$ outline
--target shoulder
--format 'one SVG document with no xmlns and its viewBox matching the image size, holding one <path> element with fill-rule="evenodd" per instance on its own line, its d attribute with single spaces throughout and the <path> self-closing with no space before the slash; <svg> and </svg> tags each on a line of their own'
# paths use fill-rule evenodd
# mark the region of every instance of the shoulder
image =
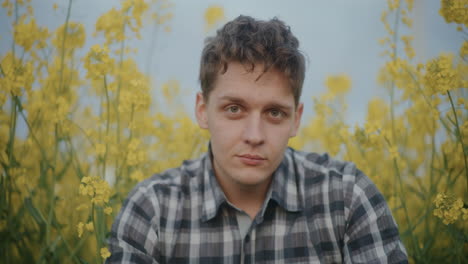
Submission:
<svg viewBox="0 0 468 264">
<path fill-rule="evenodd" d="M 199 186 L 199 181 L 201 181 L 201 177 L 197 177 L 202 173 L 205 154 L 199 158 L 191 160 L 186 160 L 178 167 L 169 169 L 160 173 L 153 174 L 152 176 L 138 183 L 128 194 L 127 200 L 138 199 L 149 199 L 154 203 L 160 200 L 165 200 L 190 194 L 192 192 L 197 190 L 197 186 Z"/>
<path fill-rule="evenodd" d="M 197 191 L 199 185 L 196 181 L 200 181 L 198 174 L 201 171 L 204 155 L 200 159 L 184 161 L 181 166 L 164 171 L 164 172 L 155 174 L 149 178 L 140 182 L 128 193 L 127 197 L 123 203 L 114 223 L 113 228 L 119 228 L 119 226 L 125 226 L 130 227 L 136 223 L 143 221 L 148 225 L 158 224 L 158 221 L 153 222 L 154 219 L 163 215 L 175 214 L 180 208 L 184 201 L 189 200 L 192 192 Z"/>
<path fill-rule="evenodd" d="M 313 152 L 308 152 L 300 151 L 289 148 L 287 151 L 288 155 L 293 159 L 293 161 L 296 165 L 299 172 L 303 174 L 307 178 L 320 175 L 325 176 L 334 177 L 343 181 L 355 181 L 355 179 L 365 176 L 359 169 L 357 169 L 354 163 L 349 161 L 345 161 L 333 158 L 327 153 L 320 154 Z"/>
<path fill-rule="evenodd" d="M 344 206 L 349 208 L 360 197 L 364 196 L 380 200 L 383 198 L 375 185 L 353 162 L 349 161 L 340 160 L 332 157 L 326 153 L 321 154 L 312 152 L 308 152 L 298 151 L 290 148 L 288 151 L 289 155 L 295 164 L 297 172 L 303 180 L 305 190 L 316 188 L 316 193 L 319 192 L 325 195 L 331 195 L 344 201 Z"/>
</svg>

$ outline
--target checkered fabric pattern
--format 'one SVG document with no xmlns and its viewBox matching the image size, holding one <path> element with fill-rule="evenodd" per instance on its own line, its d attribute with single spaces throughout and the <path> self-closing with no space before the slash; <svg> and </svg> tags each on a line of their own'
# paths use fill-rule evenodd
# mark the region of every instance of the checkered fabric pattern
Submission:
<svg viewBox="0 0 468 264">
<path fill-rule="evenodd" d="M 227 201 L 214 176 L 210 155 L 206 154 L 199 159 L 184 162 L 182 166 L 153 176 L 137 185 L 129 195 L 113 225 L 109 242 L 111 257 L 107 259 L 107 263 L 316 263 L 407 263 L 407 254 L 399 236 L 397 226 L 383 197 L 371 180 L 351 163 L 334 160 L 327 155 L 301 152 L 288 148 L 285 152 L 284 159 L 273 175 L 273 180 L 261 210 L 253 221 L 244 239 L 240 235 L 233 206 Z"/>
</svg>

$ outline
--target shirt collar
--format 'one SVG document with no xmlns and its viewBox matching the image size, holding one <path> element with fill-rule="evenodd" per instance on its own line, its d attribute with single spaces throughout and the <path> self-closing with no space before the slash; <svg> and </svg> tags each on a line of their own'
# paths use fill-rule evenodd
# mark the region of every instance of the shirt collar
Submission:
<svg viewBox="0 0 468 264">
<path fill-rule="evenodd" d="M 271 186 L 271 199 L 276 201 L 278 205 L 287 211 L 294 212 L 302 211 L 303 207 L 303 197 L 302 193 L 303 189 L 303 183 L 304 177 L 299 174 L 295 158 L 295 151 L 291 148 L 287 148 L 284 154 L 283 160 L 273 174 L 273 178 Z"/>
<path fill-rule="evenodd" d="M 303 209 L 301 181 L 302 177 L 298 174 L 296 162 L 294 158 L 294 150 L 290 148 L 286 149 L 286 150 L 282 161 L 273 174 L 272 183 L 266 197 L 266 201 L 262 207 L 262 215 L 266 209 L 266 205 L 270 199 L 276 201 L 279 206 L 288 211 L 293 212 L 298 212 Z M 221 205 L 227 201 L 226 197 L 218 183 L 215 176 L 212 161 L 211 143 L 209 143 L 207 154 L 204 156 L 202 164 L 202 182 L 203 190 L 202 221 L 207 221 L 215 217 Z"/>
<path fill-rule="evenodd" d="M 203 160 L 202 165 L 202 175 L 203 179 L 202 183 L 203 187 L 203 196 L 202 217 L 202 221 L 207 221 L 215 217 L 221 204 L 227 201 L 227 200 L 223 192 L 216 179 L 212 163 L 212 159 L 211 142 L 210 142 L 208 147 L 208 151 Z"/>
</svg>

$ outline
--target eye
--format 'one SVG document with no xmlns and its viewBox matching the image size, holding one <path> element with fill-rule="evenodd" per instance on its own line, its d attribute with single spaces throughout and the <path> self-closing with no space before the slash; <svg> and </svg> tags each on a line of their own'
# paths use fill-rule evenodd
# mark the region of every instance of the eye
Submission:
<svg viewBox="0 0 468 264">
<path fill-rule="evenodd" d="M 269 109 L 269 114 L 272 118 L 279 119 L 285 117 L 286 115 L 283 111 L 276 109 L 271 109 L 270 111 Z"/>
<path fill-rule="evenodd" d="M 235 106 L 232 106 L 228 107 L 228 111 L 232 113 L 237 113 L 239 111 L 239 107 L 234 105 Z"/>
<path fill-rule="evenodd" d="M 240 112 L 241 110 L 240 106 L 236 105 L 232 105 L 228 106 L 225 110 L 229 113 L 232 114 L 236 114 Z"/>
<path fill-rule="evenodd" d="M 273 117 L 277 117 L 281 115 L 281 112 L 280 111 L 276 109 L 272 109 L 271 111 L 270 109 L 270 113 Z"/>
</svg>

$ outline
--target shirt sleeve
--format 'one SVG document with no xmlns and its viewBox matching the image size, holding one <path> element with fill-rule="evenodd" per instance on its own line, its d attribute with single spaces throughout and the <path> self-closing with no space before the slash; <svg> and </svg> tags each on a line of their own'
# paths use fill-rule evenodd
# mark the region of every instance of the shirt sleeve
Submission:
<svg viewBox="0 0 468 264">
<path fill-rule="evenodd" d="M 408 263 L 407 253 L 399 235 L 398 227 L 383 196 L 372 181 L 352 164 L 345 168 L 344 178 L 346 229 L 344 237 L 344 248 L 343 250 L 345 263 Z"/>
<path fill-rule="evenodd" d="M 147 197 L 148 193 L 147 188 L 140 183 L 131 193 L 127 199 L 113 224 L 108 242 L 111 255 L 106 261 L 106 263 L 123 263 L 127 264 L 136 263 L 157 263 L 158 249 L 157 251 L 158 231 L 155 215 L 158 210 L 158 205 L 156 195 L 151 196 L 151 198 Z"/>
</svg>

